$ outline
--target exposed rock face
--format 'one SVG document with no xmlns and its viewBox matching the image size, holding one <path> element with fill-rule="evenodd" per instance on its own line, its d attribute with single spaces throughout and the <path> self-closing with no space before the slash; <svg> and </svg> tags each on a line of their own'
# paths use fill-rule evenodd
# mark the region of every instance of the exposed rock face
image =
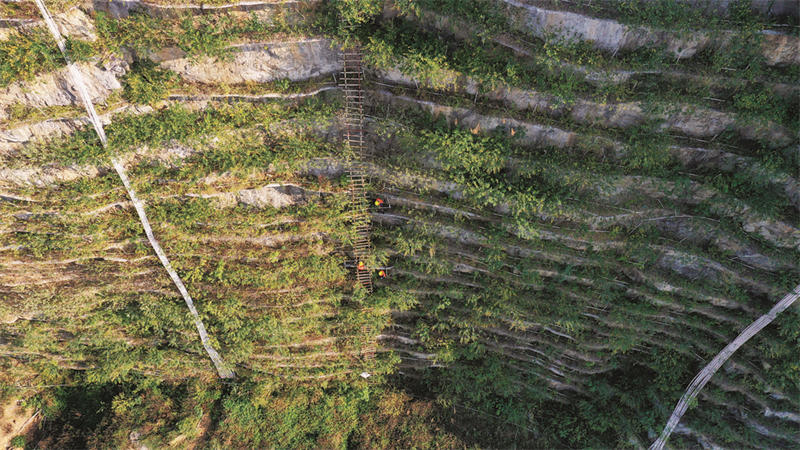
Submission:
<svg viewBox="0 0 800 450">
<path fill-rule="evenodd" d="M 699 33 L 687 38 L 676 38 L 665 32 L 657 32 L 643 28 L 630 27 L 612 20 L 591 18 L 571 12 L 548 10 L 529 5 L 513 0 L 503 0 L 521 14 L 521 19 L 525 27 L 538 37 L 545 38 L 549 33 L 568 39 L 576 38 L 590 42 L 597 48 L 611 52 L 631 50 L 645 46 L 653 46 L 666 45 L 668 50 L 678 58 L 685 58 L 693 56 L 698 50 L 708 45 L 710 40 L 708 36 Z"/>
<path fill-rule="evenodd" d="M 659 126 L 663 129 L 678 132 L 690 137 L 705 138 L 713 138 L 727 130 L 732 130 L 737 132 L 741 138 L 754 141 L 759 140 L 772 148 L 781 148 L 791 144 L 794 139 L 790 130 L 785 127 L 772 122 L 762 123 L 748 123 L 741 120 L 737 120 L 736 116 L 729 113 L 700 107 L 682 106 L 671 112 L 661 114 L 655 117 L 665 121 Z"/>
<path fill-rule="evenodd" d="M 671 83 L 684 83 L 706 85 L 711 89 L 712 95 L 726 97 L 730 84 L 740 81 L 735 77 L 700 75 L 678 70 L 655 70 L 651 69 L 637 70 L 616 69 L 598 70 L 564 61 L 562 68 L 583 78 L 587 83 L 600 87 L 610 84 L 619 85 L 638 82 L 644 80 L 667 81 Z M 425 28 L 431 28 L 460 39 L 466 39 L 480 33 L 480 29 L 475 28 L 472 24 L 433 11 L 421 10 L 418 16 L 404 15 L 407 20 L 417 21 Z M 751 81 L 754 87 L 763 88 L 779 96 L 784 96 L 796 99 L 800 93 L 800 86 L 788 83 L 777 83 L 766 78 Z M 533 58 L 525 43 L 507 33 L 487 37 L 493 42 L 512 51 L 520 58 Z M 387 1 L 383 17 L 392 18 L 401 13 L 391 1 Z M 766 39 L 770 39 L 769 32 L 765 31 Z M 800 42 L 796 42 L 794 48 L 800 47 Z M 427 80 L 419 79 L 420 83 Z M 764 50 L 769 53 L 774 50 Z M 766 59 L 772 57 L 767 54 Z"/>
<path fill-rule="evenodd" d="M 712 138 L 729 129 L 735 130 L 743 139 L 760 140 L 775 148 L 786 147 L 794 139 L 790 131 L 784 127 L 774 123 L 754 125 L 739 122 L 733 114 L 696 106 L 678 105 L 665 112 L 647 113 L 640 102 L 612 103 L 600 103 L 585 99 L 577 99 L 574 103 L 568 104 L 552 95 L 510 86 L 502 86 L 487 91 L 476 80 L 462 76 L 456 72 L 446 73 L 434 82 L 429 80 L 416 80 L 412 77 L 404 74 L 397 67 L 379 71 L 378 76 L 387 81 L 410 87 L 419 84 L 431 88 L 465 93 L 471 96 L 479 96 L 503 103 L 519 110 L 526 110 L 558 118 L 567 116 L 576 123 L 609 128 L 626 128 L 641 125 L 651 120 L 662 121 L 658 126 L 664 130 L 680 133 L 690 137 L 703 138 Z"/>
<path fill-rule="evenodd" d="M 678 160 L 686 168 L 692 170 L 703 168 L 713 170 L 717 170 L 728 173 L 742 173 L 755 178 L 766 180 L 766 184 L 773 186 L 776 190 L 785 194 L 795 208 L 800 212 L 800 183 L 794 178 L 786 174 L 771 172 L 761 164 L 756 162 L 751 158 L 745 157 L 715 149 L 692 148 L 672 146 L 669 153 Z"/>
<path fill-rule="evenodd" d="M 298 81 L 334 73 L 341 69 L 337 51 L 331 47 L 331 42 L 325 38 L 295 41 L 237 45 L 232 48 L 233 52 L 229 60 L 214 59 L 205 57 L 194 61 L 178 49 L 170 48 L 150 56 L 152 60 L 159 63 L 162 67 L 179 73 L 188 81 L 207 83 L 227 83 L 232 84 L 250 82 L 267 82 L 284 79 Z"/>
<path fill-rule="evenodd" d="M 519 144 L 530 146 L 549 146 L 592 153 L 596 156 L 617 161 L 624 161 L 629 155 L 629 147 L 620 142 L 600 136 L 587 137 L 576 132 L 525 122 L 510 118 L 485 116 L 464 108 L 456 108 L 380 91 L 375 94 L 384 101 L 405 107 L 417 107 L 436 115 L 442 115 L 451 123 L 470 128 L 475 134 L 490 132 L 499 128 L 508 132 L 512 130 L 524 130 L 526 134 L 516 140 Z M 766 184 L 777 194 L 786 196 L 795 208 L 800 212 L 800 182 L 785 173 L 771 171 L 754 159 L 715 149 L 672 146 L 667 149 L 671 157 L 689 170 L 705 169 L 733 173 L 744 173 L 759 179 L 768 180 Z M 721 118 L 712 114 L 708 119 L 697 111 L 687 112 L 689 118 L 684 124 L 667 122 L 661 125 L 662 129 L 687 131 L 687 128 L 696 129 L 698 133 L 706 133 L 710 129 L 714 131 L 714 122 L 732 120 L 720 112 Z M 573 111 L 577 110 L 586 116 L 593 115 L 591 120 L 606 118 L 611 119 L 614 115 L 602 114 L 603 106 L 592 102 L 582 102 L 583 106 L 576 105 Z M 628 104 L 628 108 L 620 109 L 629 113 L 626 117 L 642 117 L 640 108 Z M 777 127 L 764 130 L 785 137 L 781 128 Z M 679 119 L 682 115 L 678 114 L 673 116 L 665 116 Z M 697 124 L 707 124 L 705 130 Z M 697 123 L 692 119 L 697 114 Z"/>
<path fill-rule="evenodd" d="M 88 118 L 84 117 L 77 118 L 65 118 L 48 120 L 40 122 L 22 125 L 9 130 L 0 131 L 0 155 L 16 151 L 31 141 L 48 139 L 63 135 L 70 134 L 89 125 Z M 143 114 L 153 111 L 150 106 L 134 106 L 128 105 L 99 116 L 100 120 L 103 125 L 109 124 L 114 114 L 125 112 L 133 114 Z"/>
<path fill-rule="evenodd" d="M 57 168 L 32 168 L 14 169 L 4 168 L 0 169 L 0 186 L 8 184 L 14 186 L 22 185 L 45 186 L 53 184 L 71 181 L 83 177 L 96 177 L 100 172 L 98 168 L 94 166 L 81 166 L 79 167 Z"/>
<path fill-rule="evenodd" d="M 434 115 L 441 115 L 449 121 L 459 125 L 471 128 L 475 134 L 484 130 L 493 130 L 499 128 L 505 128 L 509 130 L 524 130 L 526 134 L 519 140 L 520 144 L 527 145 L 551 146 L 562 148 L 572 145 L 578 140 L 578 134 L 547 126 L 543 126 L 500 117 L 484 116 L 465 108 L 458 108 L 440 105 L 432 102 L 424 101 L 402 96 L 395 96 L 386 92 L 380 91 L 375 94 L 383 101 L 390 99 L 397 104 L 403 104 L 424 109 Z"/>
<path fill-rule="evenodd" d="M 725 252 L 729 252 L 745 263 L 771 272 L 791 268 L 792 264 L 782 263 L 761 253 L 757 247 L 732 236 L 714 231 L 711 227 L 701 225 L 687 218 L 666 218 L 655 222 L 658 229 L 679 239 L 698 245 L 712 245 Z"/>
<path fill-rule="evenodd" d="M 7 108 L 13 105 L 22 105 L 30 107 L 39 108 L 54 106 L 79 105 L 80 100 L 66 68 L 55 72 L 38 75 L 35 80 L 28 82 L 18 82 L 0 90 L 0 121 L 8 118 Z M 129 68 L 127 63 L 122 59 L 112 58 L 101 66 L 90 63 L 78 63 L 78 68 L 85 79 L 88 92 L 94 103 L 102 103 L 114 91 L 122 88 L 118 78 L 125 74 Z"/>
<path fill-rule="evenodd" d="M 569 403 L 600 375 L 627 361 L 641 362 L 639 351 L 677 351 L 697 362 L 718 350 L 774 295 L 773 277 L 798 274 L 795 250 L 800 250 L 800 231 L 793 215 L 780 213 L 785 222 L 760 215 L 748 197 L 726 194 L 706 182 L 706 174 L 733 173 L 763 180 L 767 187 L 785 193 L 800 211 L 800 187 L 794 178 L 734 149 L 684 147 L 684 137 L 709 137 L 731 127 L 741 136 L 767 137 L 777 143 L 796 142 L 796 133 L 772 125 L 758 130 L 738 123 L 735 114 L 682 104 L 655 112 L 646 101 L 606 104 L 583 99 L 566 102 L 551 93 L 505 87 L 489 92 L 454 71 L 444 78 L 442 89 L 460 94 L 462 105 L 478 94 L 489 99 L 478 114 L 470 105 L 460 109 L 415 98 L 378 93 L 379 104 L 408 105 L 447 117 L 450 123 L 478 134 L 526 131 L 503 171 L 516 179 L 528 169 L 530 150 L 544 147 L 568 161 L 545 167 L 555 181 L 574 187 L 557 207 L 521 215 L 531 225 L 518 223 L 515 192 L 498 194 L 497 204 L 480 206 L 469 184 L 453 181 L 433 152 L 427 153 L 412 145 L 413 132 L 426 129 L 405 123 L 399 107 L 369 121 L 369 140 L 382 152 L 365 165 L 374 189 L 391 207 L 371 216 L 382 237 L 373 242 L 397 267 L 387 285 L 416 297 L 420 307 L 393 313 L 394 321 L 377 339 L 404 359 L 400 368 L 445 367 L 436 348 L 420 336 L 417 319 L 430 320 L 433 302 L 427 296 L 445 297 L 462 286 L 490 301 L 500 294 L 499 285 L 521 288 L 515 296 L 475 324 L 475 339 L 509 369 L 516 384 L 539 378 L 547 384 L 532 387 Z M 129 293 L 138 300 L 141 292 L 173 297 L 177 294 L 165 288 L 151 262 L 134 245 L 141 236 L 127 233 L 100 244 L 95 236 L 110 234 L 120 218 L 110 213 L 133 206 L 121 198 L 122 187 L 101 188 L 75 203 L 71 195 L 78 179 L 96 177 L 110 171 L 105 160 L 93 165 L 33 165 L 14 154 L 6 168 L 2 151 L 16 151 L 34 139 L 50 137 L 87 126 L 82 118 L 61 118 L 0 131 L 0 251 L 3 255 L 0 291 L 32 297 L 21 303 L 38 305 L 33 294 L 40 288 L 64 298 L 89 298 L 100 290 Z M 246 129 L 229 129 L 187 141 L 154 142 L 119 155 L 141 188 L 148 209 L 169 213 L 162 201 L 207 199 L 218 208 L 245 206 L 251 219 L 259 209 L 280 208 L 279 219 L 256 229 L 251 222 L 200 224 L 177 234 L 169 216 L 153 214 L 164 243 L 179 243 L 167 251 L 193 265 L 181 243 L 201 244 L 191 251 L 209 261 L 232 262 L 267 282 L 280 271 L 260 265 L 271 254 L 289 255 L 288 243 L 326 255 L 330 237 L 307 224 L 286 234 L 267 227 L 298 222 L 292 207 L 316 201 L 322 185 L 339 194 L 339 182 L 315 184 L 301 175 L 336 178 L 346 173 L 351 162 L 337 156 L 301 162 L 293 152 L 286 157 L 299 165 L 290 185 L 280 181 L 287 170 L 280 159 L 268 167 L 236 167 L 225 173 L 193 156 L 236 141 L 225 138 L 263 134 L 273 141 L 307 132 L 336 143 L 343 123 L 335 119 L 293 118 Z M 152 57 L 190 80 L 224 84 L 306 78 L 339 70 L 336 52 L 320 39 L 237 46 L 228 60 L 195 60 L 171 48 Z M 582 166 L 597 157 L 607 164 L 625 163 L 632 147 L 619 129 L 656 122 L 663 130 L 684 135 L 658 148 L 691 173 L 691 183 L 642 174 L 635 169 L 607 173 Z M 752 384 L 719 388 L 742 393 L 727 411 L 747 410 L 770 419 L 770 428 L 751 424 L 751 429 L 767 434 L 798 422 L 795 389 L 772 397 L 791 401 L 761 403 L 765 384 L 756 375 Z M 280 296 L 281 305 L 257 303 L 281 293 L 306 289 L 290 276 L 266 290 L 235 279 L 191 281 L 191 289 L 213 290 L 219 286 L 260 308 L 250 316 L 264 318 L 266 308 L 290 309 L 319 302 Z M 62 231 L 50 217 L 81 220 L 66 245 L 90 250 L 61 258 L 62 244 L 40 257 L 31 252 L 38 241 L 5 237 L 22 232 L 46 241 Z M 291 95 L 246 95 L 207 91 L 201 95 L 173 93 L 169 98 L 193 111 L 223 102 L 263 102 Z M 0 323 L 33 317 L 55 318 L 68 329 L 48 333 L 63 341 L 81 339 L 83 327 L 64 320 L 62 311 L 44 312 L 11 304 L 8 314 L 0 304 Z M 57 82 L 47 89 L 15 92 L 15 104 L 74 105 L 75 94 Z M 393 227 L 404 227 L 402 236 L 431 235 L 432 245 L 398 263 L 399 245 L 392 245 Z M 147 6 L 149 12 L 185 10 L 198 14 L 217 8 L 244 11 L 262 3 L 225 6 Z M 576 313 L 567 324 L 544 312 L 556 299 Z M 438 314 L 460 320 L 467 311 L 461 295 Z M 115 90 L 87 74 L 96 102 Z M 308 336 L 287 335 L 277 346 L 308 348 Z M 757 349 L 739 359 L 761 377 Z M 122 15 L 141 2 L 100 2 Z M 137 333 L 122 337 L 128 346 L 154 345 Z M 426 83 L 391 71 L 386 76 L 409 86 Z M 755 297 L 751 303 L 726 292 L 727 284 Z M 287 360 L 288 355 L 253 354 L 248 360 Z M 291 352 L 298 366 L 321 354 Z M 616 348 L 619 335 L 630 336 L 637 347 Z M 95 365 L 82 361 L 58 363 L 79 370 Z M 658 231 L 642 240 L 627 240 L 637 231 Z M 443 266 L 435 272 L 418 263 L 428 259 Z M 133 114 L 151 112 L 152 107 L 122 107 Z M 174 177 L 175 170 L 185 164 L 191 178 Z M 140 445 L 143 437 L 126 430 L 130 442 Z M 332 373 L 315 366 L 314 379 Z M 48 298 L 40 303 L 56 310 L 59 304 Z M 0 346 L 17 345 L 3 333 Z M 254 247 L 269 247 L 269 253 L 251 253 Z M 616 43 L 623 46 L 632 35 L 621 35 Z M 98 360 L 114 360 L 97 350 Z M 190 347 L 177 339 L 176 350 Z M 106 272 L 92 270 L 99 261 Z M 550 119 L 566 119 L 555 127 Z M 239 208 L 223 216 L 237 217 Z M 513 120 L 506 109 L 517 109 Z M 540 189 L 534 177 L 529 187 Z M 338 327 L 342 321 L 325 319 Z"/>
<path fill-rule="evenodd" d="M 613 204 L 619 204 L 638 195 L 643 195 L 653 199 L 667 199 L 680 202 L 687 205 L 697 205 L 703 202 L 709 202 L 711 210 L 717 214 L 734 218 L 741 223 L 742 229 L 747 232 L 757 234 L 765 240 L 780 248 L 786 248 L 800 251 L 800 229 L 783 221 L 765 219 L 748 206 L 732 198 L 726 198 L 715 190 L 708 188 L 700 183 L 692 182 L 684 186 L 679 186 L 674 182 L 641 176 L 623 176 L 615 178 L 612 182 L 602 185 L 598 184 L 593 188 L 601 200 Z"/>
<path fill-rule="evenodd" d="M 725 46 L 730 38 L 729 33 L 713 36 L 703 32 L 693 32 L 687 36 L 670 31 L 664 31 L 643 27 L 632 27 L 613 20 L 594 18 L 570 12 L 543 9 L 515 0 L 503 0 L 510 8 L 518 27 L 525 30 L 540 38 L 545 38 L 551 34 L 566 39 L 576 39 L 588 42 L 599 49 L 613 53 L 620 51 L 629 51 L 645 47 L 664 47 L 678 59 L 690 58 L 703 49 Z M 770 65 L 785 65 L 800 64 L 800 55 L 797 50 L 800 40 L 794 36 L 769 32 L 765 36 L 762 52 Z"/>
<path fill-rule="evenodd" d="M 640 105 L 632 102 L 627 103 L 607 104 L 601 104 L 589 101 L 580 100 L 571 108 L 570 115 L 571 118 L 578 123 L 586 123 L 599 125 L 605 127 L 617 127 L 626 128 L 642 124 L 645 120 L 645 115 Z"/>
<path fill-rule="evenodd" d="M 306 190 L 299 186 L 291 184 L 270 184 L 259 188 L 242 190 L 232 193 L 220 193 L 216 194 L 200 195 L 203 198 L 212 198 L 218 201 L 221 207 L 230 207 L 239 204 L 261 208 L 269 207 L 276 208 L 281 208 L 306 203 Z"/>
<path fill-rule="evenodd" d="M 794 65 L 800 64 L 800 41 L 797 37 L 770 31 L 764 31 L 763 53 L 766 59 L 766 63 L 773 66 Z"/>
<path fill-rule="evenodd" d="M 97 39 L 94 26 L 90 18 L 81 10 L 76 7 L 63 13 L 54 15 L 53 19 L 59 27 L 61 33 L 72 38 L 90 41 L 93 41 Z M 9 28 L 0 28 L 0 40 L 12 38 L 16 32 L 16 28 L 7 27 Z M 45 26 L 41 20 L 26 22 L 17 28 L 23 30 L 37 26 Z"/>
</svg>

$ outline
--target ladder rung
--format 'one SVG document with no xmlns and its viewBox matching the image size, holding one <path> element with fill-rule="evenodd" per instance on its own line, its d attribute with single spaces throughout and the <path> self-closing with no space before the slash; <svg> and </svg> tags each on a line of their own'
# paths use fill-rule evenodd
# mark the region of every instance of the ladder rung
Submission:
<svg viewBox="0 0 800 450">
<path fill-rule="evenodd" d="M 362 158 L 369 153 L 365 140 L 364 117 L 364 110 L 363 103 L 365 96 L 362 84 L 364 80 L 364 73 L 362 69 L 362 55 L 358 47 L 341 53 L 342 68 L 340 85 L 345 97 L 343 140 Z M 353 245 L 353 253 L 357 261 L 361 261 L 371 253 L 371 246 L 369 238 L 372 225 L 366 194 L 368 180 L 366 164 L 357 160 L 346 170 L 350 177 L 350 192 L 352 225 L 357 237 Z M 357 271 L 356 276 L 358 282 L 372 293 L 371 271 Z"/>
</svg>

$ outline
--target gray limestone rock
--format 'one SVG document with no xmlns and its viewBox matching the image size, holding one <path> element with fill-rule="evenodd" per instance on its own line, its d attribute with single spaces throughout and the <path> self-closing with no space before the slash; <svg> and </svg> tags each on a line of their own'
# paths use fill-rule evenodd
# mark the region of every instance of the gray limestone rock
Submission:
<svg viewBox="0 0 800 450">
<path fill-rule="evenodd" d="M 219 59 L 204 57 L 194 59 L 186 56 L 184 52 L 174 48 L 166 49 L 150 56 L 151 60 L 160 64 L 163 68 L 172 70 L 182 75 L 185 80 L 194 82 L 238 84 L 248 82 L 269 82 L 284 79 L 299 81 L 335 73 L 342 69 L 338 56 L 338 51 L 331 47 L 331 42 L 326 39 L 311 39 L 307 40 L 238 45 L 233 47 L 229 58 Z"/>
</svg>

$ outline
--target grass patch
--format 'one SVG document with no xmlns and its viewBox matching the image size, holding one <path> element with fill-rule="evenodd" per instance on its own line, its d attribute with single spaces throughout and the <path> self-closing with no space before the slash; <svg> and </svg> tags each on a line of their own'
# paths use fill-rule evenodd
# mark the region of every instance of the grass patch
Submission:
<svg viewBox="0 0 800 450">
<path fill-rule="evenodd" d="M 257 125 L 267 126 L 281 120 L 291 119 L 312 121 L 329 116 L 337 108 L 337 103 L 311 98 L 298 102 L 280 102 L 265 104 L 240 103 L 236 104 L 222 104 L 197 111 L 190 110 L 181 105 L 171 105 L 152 114 L 121 116 L 105 128 L 111 153 L 125 152 L 135 148 L 158 145 L 171 141 L 186 143 L 199 136 L 214 135 L 226 129 L 234 129 Z M 81 163 L 96 162 L 107 155 L 93 129 L 83 129 L 65 139 L 60 139 L 38 146 L 26 148 L 25 155 L 28 161 L 71 163 Z M 292 145 L 303 146 L 299 141 Z M 293 109 L 292 104 L 301 106 Z"/>
<path fill-rule="evenodd" d="M 174 46 L 184 51 L 190 59 L 205 56 L 224 59 L 230 56 L 229 45 L 238 40 L 258 41 L 271 38 L 278 34 L 302 34 L 306 28 L 302 25 L 293 25 L 280 15 L 276 15 L 271 22 L 262 21 L 254 14 L 244 18 L 226 14 L 219 14 L 198 16 L 186 15 L 177 19 L 168 19 L 153 17 L 143 13 L 133 14 L 123 19 L 115 19 L 102 12 L 98 12 L 95 24 L 99 35 L 104 45 L 119 53 L 122 48 L 129 48 L 142 58 L 149 53 L 167 47 Z"/>
<path fill-rule="evenodd" d="M 52 71 L 65 66 L 65 61 L 52 37 L 43 27 L 35 27 L 17 33 L 11 38 L 0 42 L 0 87 L 5 87 L 14 82 L 31 80 L 36 74 Z M 74 62 L 86 61 L 96 54 L 90 43 L 66 37 L 67 52 Z"/>
<path fill-rule="evenodd" d="M 130 102 L 137 103 L 152 104 L 166 98 L 170 90 L 176 87 L 179 81 L 179 76 L 173 72 L 160 68 L 148 60 L 134 62 L 130 71 L 126 74 L 123 83 L 124 88 L 123 93 L 124 98 Z"/>
</svg>

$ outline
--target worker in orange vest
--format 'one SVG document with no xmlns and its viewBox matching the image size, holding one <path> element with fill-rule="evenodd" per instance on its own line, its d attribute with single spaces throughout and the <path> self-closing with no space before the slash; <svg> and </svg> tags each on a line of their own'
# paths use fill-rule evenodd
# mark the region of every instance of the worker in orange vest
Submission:
<svg viewBox="0 0 800 450">
<path fill-rule="evenodd" d="M 380 207 L 384 202 L 384 200 L 380 198 L 376 198 L 374 202 L 374 204 L 376 207 Z"/>
<path fill-rule="evenodd" d="M 378 273 L 379 277 L 382 278 L 386 278 L 387 276 L 386 272 L 383 270 L 379 270 Z"/>
<path fill-rule="evenodd" d="M 359 261 L 357 266 L 358 270 L 366 270 L 366 266 L 363 261 Z"/>
</svg>

